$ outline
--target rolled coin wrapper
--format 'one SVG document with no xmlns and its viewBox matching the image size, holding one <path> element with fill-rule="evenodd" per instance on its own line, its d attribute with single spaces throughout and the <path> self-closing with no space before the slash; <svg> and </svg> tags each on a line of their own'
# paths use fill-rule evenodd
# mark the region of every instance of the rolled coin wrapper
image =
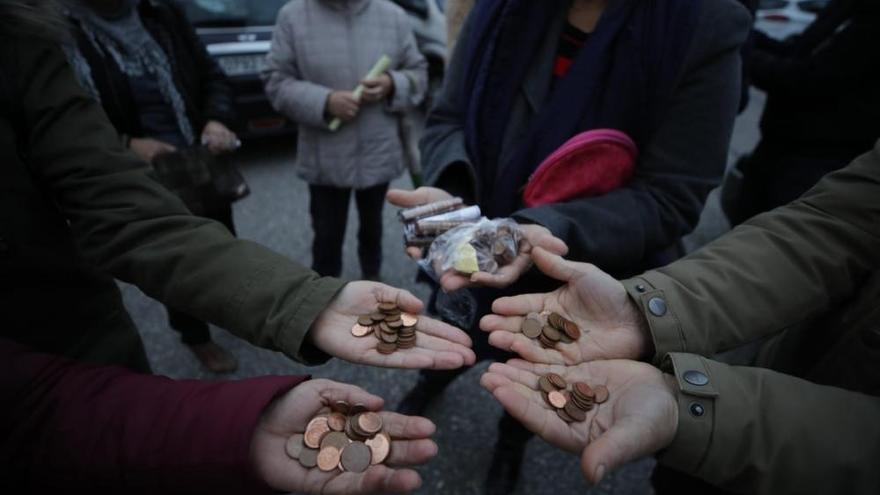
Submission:
<svg viewBox="0 0 880 495">
<path fill-rule="evenodd" d="M 387 71 L 390 67 L 392 60 L 386 55 L 382 55 L 373 67 L 363 79 L 375 79 Z M 360 101 L 362 94 L 365 89 L 363 85 L 359 84 L 353 91 L 354 100 Z M 334 118 L 329 125 L 329 129 L 334 132 L 338 130 L 342 124 L 342 120 L 338 118 Z"/>
<path fill-rule="evenodd" d="M 425 218 L 417 221 L 417 225 L 426 223 L 447 222 L 465 223 L 479 220 L 482 216 L 480 207 L 476 205 L 455 210 Z"/>
<path fill-rule="evenodd" d="M 449 199 L 435 202 L 399 211 L 399 219 L 404 222 L 409 222 L 451 211 L 463 207 L 463 199 L 459 197 Z"/>
</svg>

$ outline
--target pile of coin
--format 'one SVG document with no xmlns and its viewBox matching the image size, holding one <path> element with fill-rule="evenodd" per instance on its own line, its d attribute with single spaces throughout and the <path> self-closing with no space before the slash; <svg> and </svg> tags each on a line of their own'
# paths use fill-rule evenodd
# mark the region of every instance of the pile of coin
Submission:
<svg viewBox="0 0 880 495">
<path fill-rule="evenodd" d="M 603 385 L 591 386 L 583 382 L 573 383 L 569 390 L 569 384 L 559 375 L 555 373 L 548 373 L 540 377 L 538 381 L 538 387 L 545 401 L 553 408 L 561 419 L 568 423 L 585 421 L 587 413 L 597 405 L 606 402 L 609 397 L 609 390 Z"/>
<path fill-rule="evenodd" d="M 398 215 L 400 220 L 404 225 L 404 239 L 407 246 L 425 247 L 430 245 L 434 239 L 451 229 L 461 225 L 476 222 L 482 215 L 479 206 L 466 206 L 461 198 L 455 197 L 418 206 L 400 211 Z"/>
<path fill-rule="evenodd" d="M 379 340 L 377 351 L 382 354 L 390 354 L 399 349 L 410 349 L 416 346 L 418 316 L 402 312 L 395 303 L 386 302 L 378 305 L 377 311 L 371 314 L 360 316 L 350 332 L 356 337 L 363 337 L 372 334 Z"/>
<path fill-rule="evenodd" d="M 331 413 L 316 416 L 308 424 L 304 433 L 292 435 L 285 444 L 286 454 L 291 458 L 299 461 L 300 465 L 309 469 L 317 467 L 322 471 L 328 472 L 338 469 L 345 472 L 364 472 L 369 466 L 383 463 L 389 457 L 392 441 L 390 435 L 383 431 L 383 422 L 379 413 L 368 411 L 361 403 L 352 406 L 342 400 L 333 405 Z"/>
<path fill-rule="evenodd" d="M 523 321 L 521 328 L 521 332 L 529 338 L 538 340 L 544 348 L 554 348 L 558 342 L 570 343 L 579 339 L 582 333 L 579 327 L 573 322 L 555 312 L 544 311 L 540 313 L 533 312 L 528 314 Z"/>
</svg>

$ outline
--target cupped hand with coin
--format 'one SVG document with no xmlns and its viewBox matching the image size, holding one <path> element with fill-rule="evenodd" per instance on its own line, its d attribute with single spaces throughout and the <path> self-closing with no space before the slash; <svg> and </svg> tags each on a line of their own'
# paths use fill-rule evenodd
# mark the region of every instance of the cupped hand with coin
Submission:
<svg viewBox="0 0 880 495">
<path fill-rule="evenodd" d="M 425 418 L 405 416 L 390 412 L 379 412 L 384 400 L 357 387 L 320 379 L 304 382 L 276 400 L 264 413 L 254 434 L 251 445 L 251 457 L 255 474 L 274 489 L 286 492 L 334 494 L 389 493 L 409 492 L 421 486 L 421 478 L 415 471 L 401 467 L 423 464 L 436 455 L 438 446 L 429 438 L 435 430 L 433 423 Z M 344 442 L 334 446 L 326 445 L 337 439 L 328 437 L 328 433 L 344 431 L 344 425 L 335 425 L 332 430 L 326 418 L 324 431 L 317 431 L 314 424 L 316 417 L 328 418 L 332 415 L 335 419 L 352 417 L 365 412 L 366 425 L 381 430 L 374 443 L 349 440 L 343 435 Z M 326 443 L 321 450 L 307 448 L 302 444 L 309 425 L 313 425 L 309 440 Z M 299 461 L 302 454 L 315 454 L 315 459 Z M 344 449 L 350 444 L 355 445 L 347 454 Z M 347 414 L 343 415 L 338 412 L 343 408 Z"/>
<path fill-rule="evenodd" d="M 531 254 L 535 264 L 541 272 L 566 284 L 553 292 L 541 294 L 529 294 L 497 299 L 492 306 L 493 313 L 482 318 L 480 325 L 484 331 L 490 332 L 489 341 L 494 347 L 513 352 L 533 363 L 574 365 L 600 359 L 645 359 L 653 350 L 647 323 L 637 307 L 630 299 L 622 284 L 593 265 L 568 261 L 559 256 L 539 248 Z M 576 324 L 579 330 L 577 338 L 550 346 L 541 345 L 540 341 L 524 334 L 526 319 L 553 313 L 560 315 Z"/>
<path fill-rule="evenodd" d="M 518 253 L 511 263 L 500 267 L 496 273 L 478 272 L 469 275 L 461 274 L 451 270 L 441 275 L 439 283 L 444 290 L 448 292 L 472 286 L 499 288 L 505 288 L 517 281 L 532 266 L 531 253 L 533 248 L 539 247 L 560 255 L 565 255 L 568 251 L 567 245 L 551 233 L 549 229 L 537 224 L 518 224 L 522 237 L 519 244 Z M 452 195 L 442 189 L 430 187 L 421 187 L 411 191 L 396 189 L 389 190 L 386 197 L 391 204 L 403 208 L 409 208 L 442 200 L 451 199 Z M 424 249 L 417 247 L 407 247 L 406 252 L 413 259 L 421 259 L 424 255 Z"/>
<path fill-rule="evenodd" d="M 645 363 L 626 360 L 599 361 L 572 366 L 542 365 L 515 359 L 505 364 L 493 363 L 481 379 L 481 383 L 502 405 L 507 411 L 527 428 L 552 445 L 581 456 L 582 472 L 593 483 L 598 483 L 604 475 L 623 464 L 652 454 L 669 445 L 677 433 L 678 409 L 673 378 Z M 549 373 L 559 377 L 567 388 L 550 398 L 542 386 L 547 387 Z M 585 399 L 575 397 L 582 388 L 592 396 L 585 401 L 591 408 L 573 407 Z M 583 414 L 582 418 L 572 418 L 567 412 Z"/>
<path fill-rule="evenodd" d="M 347 284 L 316 319 L 309 334 L 312 344 L 328 354 L 355 363 L 384 367 L 418 369 L 454 369 L 475 363 L 476 357 L 471 348 L 471 339 L 461 330 L 445 323 L 423 316 L 417 316 L 424 308 L 423 303 L 409 292 L 378 283 L 361 281 Z M 407 327 L 415 330 L 411 340 L 388 351 L 382 339 L 359 333 L 357 327 L 361 318 L 376 313 L 381 305 L 390 305 L 402 320 L 413 319 Z M 407 336 L 395 337 L 392 343 L 400 339 L 408 340 Z"/>
</svg>

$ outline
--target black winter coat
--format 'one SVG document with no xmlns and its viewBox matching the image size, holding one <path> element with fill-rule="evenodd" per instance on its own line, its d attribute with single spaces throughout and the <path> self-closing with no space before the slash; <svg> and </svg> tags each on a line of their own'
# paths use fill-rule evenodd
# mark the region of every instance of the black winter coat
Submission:
<svg viewBox="0 0 880 495">
<path fill-rule="evenodd" d="M 207 52 L 182 10 L 168 0 L 143 0 L 139 5 L 138 10 L 144 26 L 165 52 L 172 66 L 177 87 L 184 99 L 188 116 L 195 133 L 199 134 L 207 121 L 216 119 L 232 129 L 236 120 L 232 90 L 223 71 Z M 81 52 L 92 69 L 92 76 L 96 87 L 101 96 L 103 108 L 119 133 L 131 137 L 140 137 L 144 135 L 127 76 L 88 39 L 74 21 L 74 35 Z"/>
</svg>

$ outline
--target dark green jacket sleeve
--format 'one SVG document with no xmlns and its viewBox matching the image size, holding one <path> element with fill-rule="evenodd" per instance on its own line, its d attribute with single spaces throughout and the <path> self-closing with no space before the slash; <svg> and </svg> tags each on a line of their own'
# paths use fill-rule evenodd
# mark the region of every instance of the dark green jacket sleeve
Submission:
<svg viewBox="0 0 880 495">
<path fill-rule="evenodd" d="M 660 463 L 699 477 L 714 485 L 736 493 L 765 494 L 856 494 L 872 495 L 880 493 L 880 472 L 875 467 L 880 454 L 880 398 L 813 383 L 798 378 L 764 369 L 729 366 L 694 355 L 672 353 L 668 361 L 679 385 L 679 422 L 677 435 L 673 442 L 659 457 Z M 697 372 L 709 379 L 703 385 L 690 374 Z"/>
<path fill-rule="evenodd" d="M 322 277 L 255 243 L 235 239 L 222 225 L 210 220 L 191 216 L 180 201 L 151 178 L 148 166 L 121 147 L 120 140 L 98 104 L 81 92 L 59 48 L 35 41 L 18 51 L 17 87 L 21 96 L 30 171 L 67 219 L 84 258 L 118 278 L 136 285 L 149 295 L 176 308 L 224 327 L 256 344 L 280 350 L 293 357 L 302 358 L 301 347 L 313 320 L 343 286 L 340 281 Z"/>
<path fill-rule="evenodd" d="M 796 202 L 755 218 L 712 244 L 675 263 L 624 282 L 630 294 L 643 309 L 650 325 L 656 351 L 654 362 L 658 365 L 669 352 L 681 351 L 707 356 L 776 333 L 821 314 L 853 296 L 869 276 L 880 267 L 880 151 L 880 142 L 874 150 L 858 158 L 849 166 L 826 177 Z"/>
</svg>

